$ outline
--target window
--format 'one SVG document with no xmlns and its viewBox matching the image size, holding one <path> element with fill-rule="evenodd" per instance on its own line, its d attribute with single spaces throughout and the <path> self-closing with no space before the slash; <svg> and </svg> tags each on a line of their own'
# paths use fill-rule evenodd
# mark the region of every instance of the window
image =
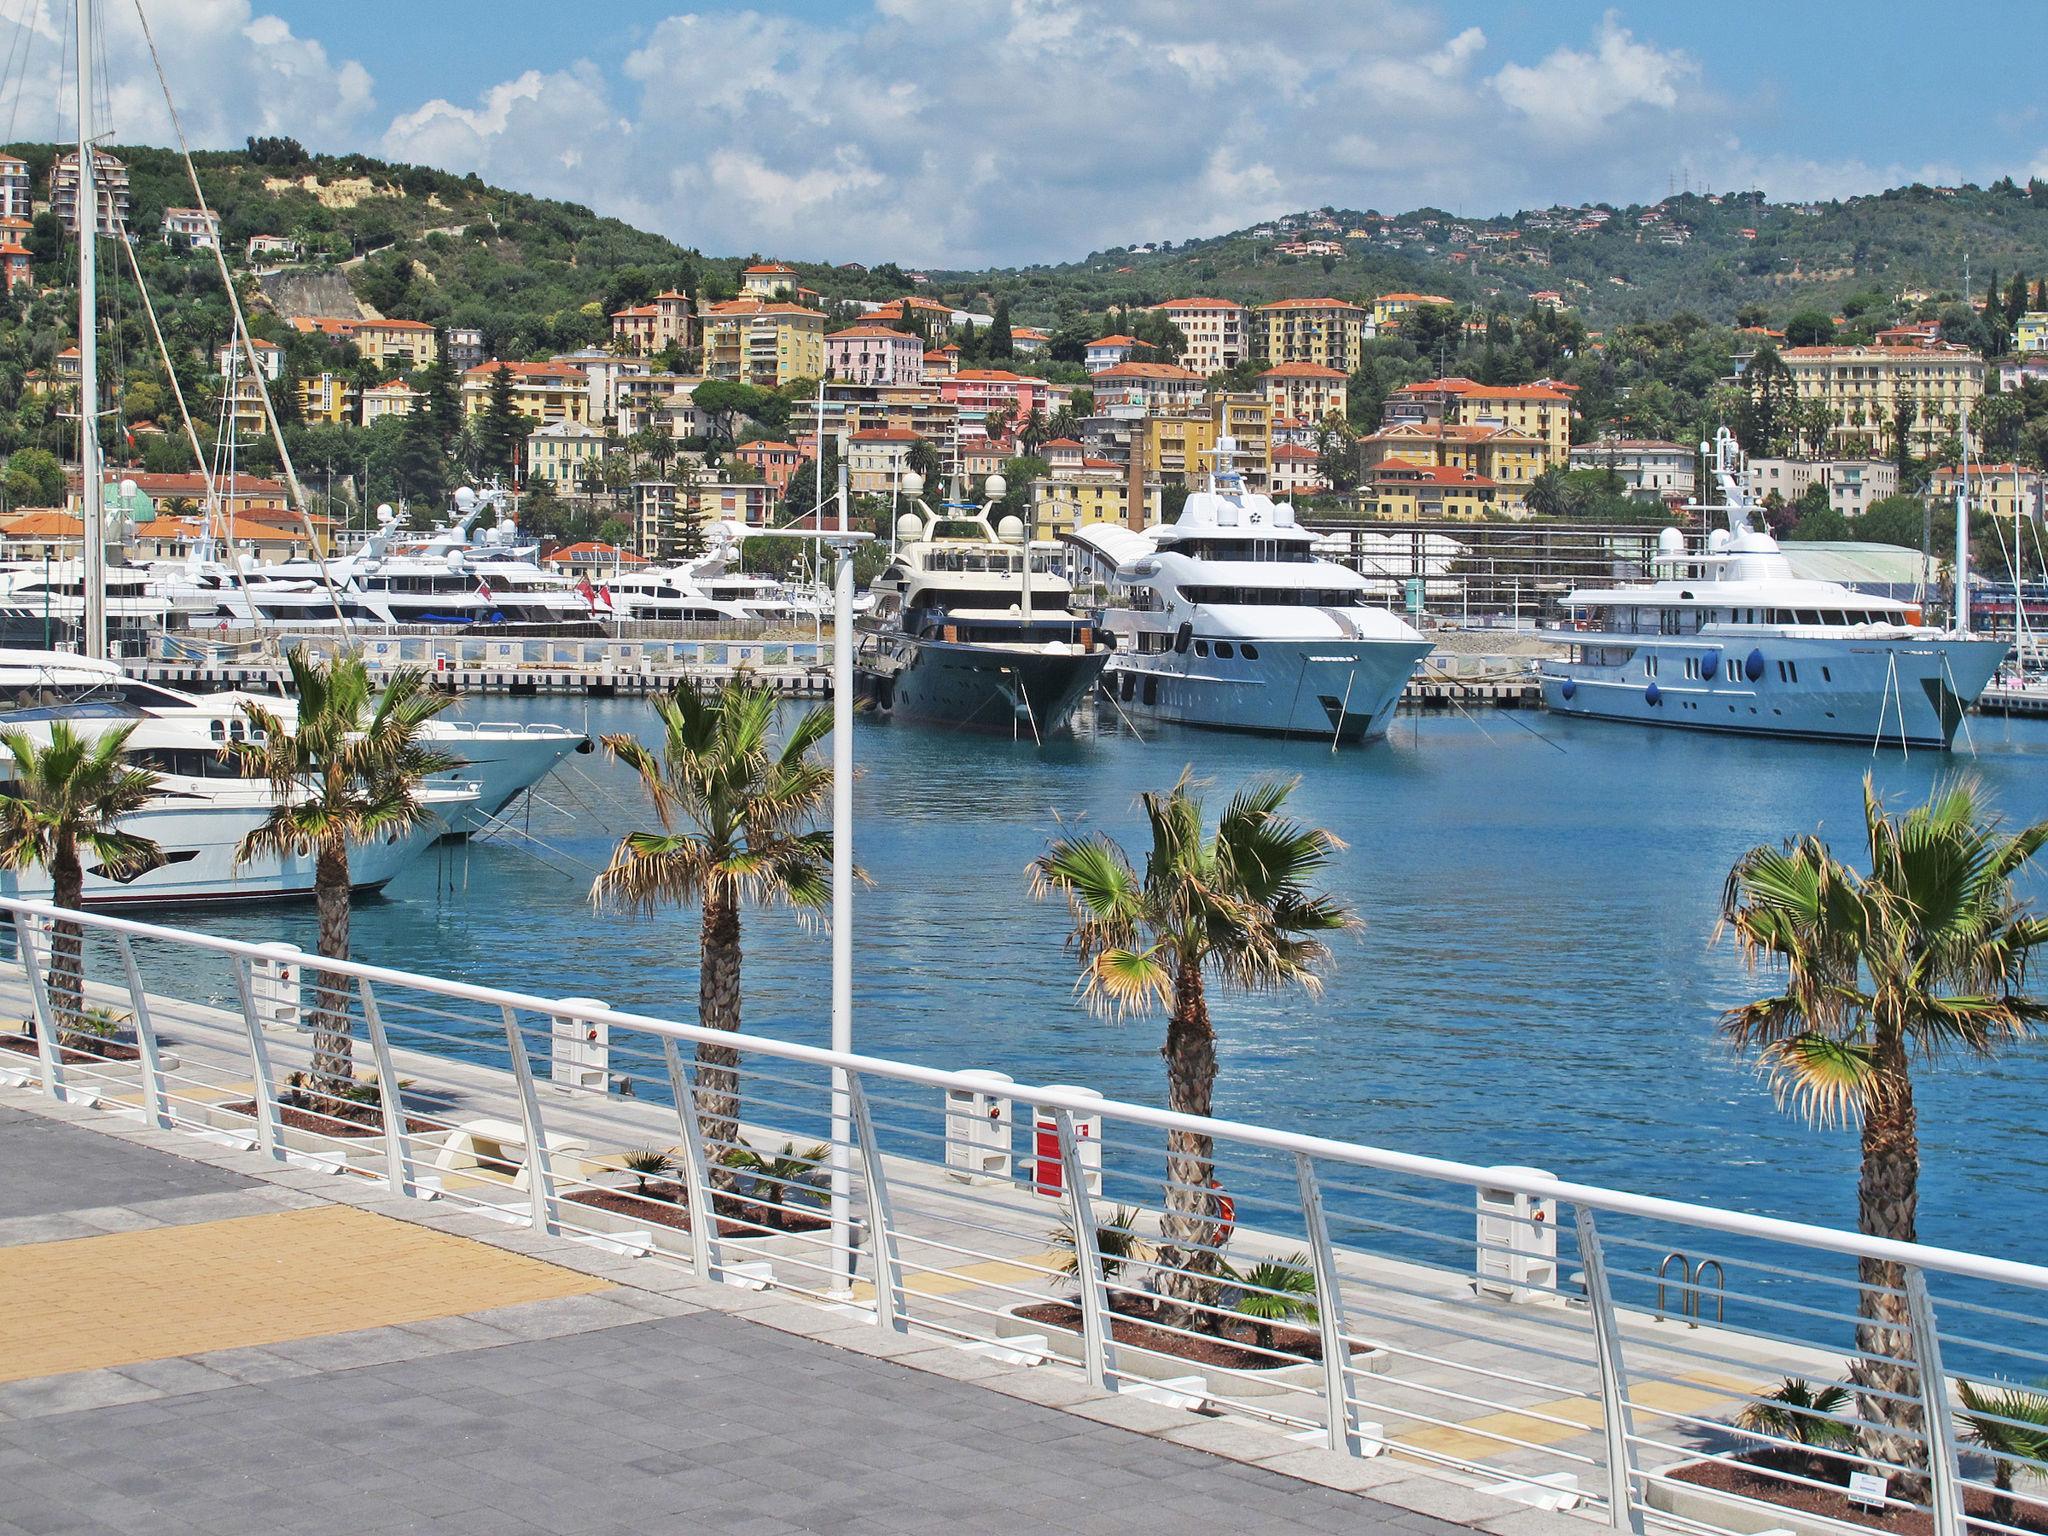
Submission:
<svg viewBox="0 0 2048 1536">
<path fill-rule="evenodd" d="M 1197 640 L 1194 644 L 1195 654 L 1199 657 L 1207 657 L 1210 653 L 1209 643 L 1205 640 Z"/>
<path fill-rule="evenodd" d="M 1232 643 L 1225 641 L 1218 641 L 1215 646 L 1215 655 L 1221 659 L 1234 659 L 1235 649 Z"/>
<path fill-rule="evenodd" d="M 1258 660 L 1258 651 L 1255 645 L 1248 643 L 1243 643 L 1240 648 L 1245 660 Z"/>
</svg>

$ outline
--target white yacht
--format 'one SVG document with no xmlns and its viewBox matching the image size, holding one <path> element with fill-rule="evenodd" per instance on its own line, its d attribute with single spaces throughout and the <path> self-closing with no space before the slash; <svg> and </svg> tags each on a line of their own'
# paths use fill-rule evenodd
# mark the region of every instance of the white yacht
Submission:
<svg viewBox="0 0 2048 1536">
<path fill-rule="evenodd" d="M 1175 523 L 1139 531 L 1116 524 L 1088 524 L 1067 536 L 1078 584 L 1103 593 L 1105 623 L 1117 640 L 1104 681 L 1127 714 L 1183 724 L 1354 742 L 1384 735 L 1403 690 L 1432 643 L 1373 599 L 1366 577 L 1315 554 L 1317 537 L 1297 525 L 1293 506 L 1247 490 L 1232 463 L 1235 443 L 1223 437 L 1207 487 L 1190 495 Z"/>
<path fill-rule="evenodd" d="M 71 558 L 23 564 L 0 571 L 0 645 L 47 647 L 76 642 L 82 628 L 85 603 L 85 567 L 82 559 Z M 113 564 L 104 573 L 104 614 L 111 643 L 142 650 L 155 636 L 205 621 L 216 605 L 196 592 L 162 590 L 147 569 Z"/>
<path fill-rule="evenodd" d="M 1545 705 L 1560 714 L 1675 728 L 1944 748 L 2007 654 L 2006 641 L 1927 627 L 1916 604 L 1861 593 L 1836 583 L 1795 578 L 1775 540 L 1755 522 L 1742 481 L 1742 455 L 1725 427 L 1712 446 L 1715 479 L 1723 499 L 1727 527 L 1711 532 L 1705 550 L 1689 552 L 1679 529 L 1665 530 L 1651 582 L 1570 592 L 1562 601 L 1569 623 L 1546 634 L 1570 647 L 1564 658 L 1540 665 Z"/>
<path fill-rule="evenodd" d="M 244 703 L 258 703 L 287 722 L 296 719 L 296 703 L 288 698 L 235 692 L 195 695 L 129 677 L 117 663 L 52 652 L 0 649 L 0 727 L 34 718 L 33 710 L 66 712 L 70 718 L 144 719 L 184 724 L 194 733 L 194 745 L 217 757 L 224 742 L 239 737 L 245 725 Z M 436 787 L 462 791 L 465 798 L 445 806 L 445 826 L 435 835 L 466 835 L 480 829 L 572 753 L 591 753 L 593 744 L 584 733 L 551 723 L 470 721 L 443 716 L 429 723 L 423 733 L 430 743 L 459 761 L 434 779 Z M 191 775 L 218 781 L 223 770 L 217 767 Z"/>
<path fill-rule="evenodd" d="M 883 715 L 1041 740 L 1066 730 L 1078 705 L 1096 683 L 1110 654 L 1108 636 L 1074 608 L 1056 544 L 1028 543 L 1023 523 L 1013 516 L 992 522 L 994 503 L 1006 492 L 1002 476 L 990 476 L 984 505 L 944 502 L 936 512 L 921 500 L 897 519 L 898 552 L 873 586 L 874 606 L 861 621 L 855 678 L 861 694 Z M 923 481 L 907 476 L 906 490 L 915 500 Z"/>
</svg>

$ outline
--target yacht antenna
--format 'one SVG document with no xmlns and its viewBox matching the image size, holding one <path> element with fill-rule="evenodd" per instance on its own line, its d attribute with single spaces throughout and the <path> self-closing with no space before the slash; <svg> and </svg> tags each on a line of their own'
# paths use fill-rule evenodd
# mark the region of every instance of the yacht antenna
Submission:
<svg viewBox="0 0 2048 1536">
<path fill-rule="evenodd" d="M 98 204 L 92 137 L 92 0 L 76 0 L 77 163 L 75 221 L 79 244 L 79 408 L 81 473 L 83 629 L 81 644 L 86 657 L 105 658 L 107 642 L 102 481 L 98 435 L 96 251 Z"/>
</svg>

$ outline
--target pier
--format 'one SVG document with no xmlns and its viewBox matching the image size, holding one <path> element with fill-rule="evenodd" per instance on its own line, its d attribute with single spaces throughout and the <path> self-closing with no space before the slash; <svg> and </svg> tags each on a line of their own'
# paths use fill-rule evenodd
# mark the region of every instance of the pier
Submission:
<svg viewBox="0 0 2048 1536">
<path fill-rule="evenodd" d="M 447 1318 L 534 1338 L 492 1312 L 571 1319 L 545 1363 L 553 1394 L 635 1393 L 634 1423 L 677 1403 L 679 1363 L 723 1352 L 713 1371 L 743 1417 L 760 1390 L 788 1407 L 791 1455 L 820 1477 L 842 1477 L 830 1405 L 969 1439 L 953 1464 L 1000 1444 L 1007 1412 L 878 1387 L 858 1409 L 831 1394 L 868 1367 L 804 1363 L 718 1334 L 723 1322 L 645 1324 L 640 1292 L 989 1388 L 1079 1416 L 1073 1466 L 1092 1466 L 1100 1426 L 1242 1462 L 1256 1472 L 1364 1494 L 1349 1519 L 1391 1519 L 1385 1506 L 1522 1536 L 1602 1525 L 1720 1531 L 1841 1528 L 1703 1484 L 1694 1476 L 1772 1438 L 1735 1420 L 1786 1377 L 1838 1381 L 1852 1368 L 1857 1256 L 1903 1261 L 1918 1358 L 1904 1389 L 1942 1422 L 1973 1349 L 2040 1354 L 2048 1269 L 1572 1183 L 1538 1168 L 1486 1168 L 1107 1100 L 1079 1086 L 1033 1086 L 970 1069 L 852 1056 L 615 1011 L 594 998 L 544 998 L 85 914 L 92 1033 L 62 1025 L 45 979 L 47 906 L 0 901 L 33 963 L 0 954 L 0 1009 L 40 1025 L 0 1054 L 0 1098 L 430 1233 L 485 1236 L 542 1267 L 456 1259 L 426 1239 L 296 1207 L 228 1239 L 136 1238 L 84 1158 L 26 1186 L 60 1195 L 80 1178 L 79 1215 L 140 1276 L 160 1242 L 182 1258 L 175 1295 L 234 1294 L 228 1307 L 155 1306 L 132 1323 L 118 1269 L 73 1284 L 13 1250 L 23 1307 L 90 1295 L 89 1312 L 37 1323 L 32 1383 L 0 1403 L 16 1419 L 40 1401 L 95 1409 L 156 1398 L 244 1370 L 384 1365 L 379 1401 L 415 1401 L 424 1378 L 402 1362 L 502 1340 Z M 1212 1138 L 1214 1179 L 1231 1196 L 1197 1241 L 1247 1274 L 1266 1264 L 1311 1278 L 1314 1306 L 1256 1337 L 1145 1321 L 1146 1286 L 1168 1269 L 1158 1155 L 1172 1130 Z M 323 968 L 342 988 L 358 1066 L 350 1099 L 308 1099 L 304 1080 Z M 496 1358 L 454 1368 L 461 1411 L 481 1430 L 502 1412 L 533 1433 Z M 1939 1433 L 1925 1444 L 1937 1498 L 1963 1498 L 1986 1474 Z M 739 1049 L 736 1123 L 691 1069 L 706 1040 Z M 309 1318 L 247 1279 L 279 1270 L 324 1308 Z M 574 1412 L 561 1419 L 582 1468 L 612 1461 Z M 827 1380 L 822 1400 L 782 1383 L 785 1364 Z M 160 1327 L 155 1356 L 101 1336 Z M 993 1486 L 1037 1489 L 1034 1452 Z M 642 1348 L 586 1335 L 615 1327 L 647 1329 Z M 1203 1530 L 1244 1529 L 1227 1495 Z M 1136 1256 L 1101 1240 L 1109 1229 L 1140 1239 Z M 60 1220 L 18 1238 L 78 1236 Z M 1303 1514 L 1286 1528 L 1350 1528 Z M 432 1276 L 384 1291 L 379 1274 Z"/>
</svg>

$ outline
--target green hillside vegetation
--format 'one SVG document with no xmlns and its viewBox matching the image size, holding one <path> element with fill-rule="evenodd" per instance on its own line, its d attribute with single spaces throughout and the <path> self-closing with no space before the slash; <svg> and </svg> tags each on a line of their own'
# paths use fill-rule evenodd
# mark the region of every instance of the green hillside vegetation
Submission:
<svg viewBox="0 0 2048 1536">
<path fill-rule="evenodd" d="M 856 302 L 921 293 L 996 319 L 955 333 L 967 363 L 1042 373 L 1082 386 L 1085 342 L 1109 329 L 1134 331 L 1174 359 L 1186 340 L 1145 306 L 1196 291 L 1247 302 L 1322 293 L 1362 301 L 1395 289 L 1441 293 L 1453 303 L 1410 315 L 1401 332 L 1367 343 L 1351 381 L 1349 418 L 1324 432 L 1323 466 L 1341 494 L 1357 482 L 1363 461 L 1355 438 L 1375 427 L 1384 398 L 1407 382 L 1450 373 L 1498 384 L 1552 377 L 1575 388 L 1580 432 L 1697 441 L 1728 422 L 1753 451 L 1794 451 L 1813 440 L 1766 349 L 1739 383 L 1734 360 L 1758 350 L 1734 325 L 1771 325 L 1791 343 L 1864 340 L 1899 319 L 1937 319 L 1945 336 L 1997 355 L 2018 312 L 2048 306 L 2048 186 L 2003 182 L 1986 189 L 1919 188 L 1791 210 L 1753 196 L 1672 198 L 1655 210 L 1617 208 L 1597 233 L 1566 233 L 1585 210 L 1471 222 L 1434 209 L 1396 217 L 1326 209 L 1254 231 L 1147 251 L 1111 250 L 1065 266 L 932 274 L 922 287 L 901 267 L 789 261 L 838 324 L 857 314 Z M 355 156 L 312 156 L 288 138 L 195 157 L 256 333 L 285 347 L 287 380 L 338 371 L 362 387 L 385 381 L 350 345 L 300 333 L 271 307 L 240 255 L 253 234 L 294 238 L 307 253 L 290 271 L 337 273 L 369 313 L 481 330 L 490 355 L 525 360 L 610 342 L 609 312 L 671 288 L 705 300 L 731 297 L 752 254 L 716 258 L 576 205 L 492 188 L 476 178 Z M 456 478 L 508 472 L 522 425 L 502 409 L 465 423 L 449 369 L 416 376 L 428 410 L 366 428 L 299 423 L 290 387 L 274 390 L 299 473 L 316 492 L 332 484 L 355 506 L 388 498 L 433 508 Z M 231 324 L 212 255 L 169 249 L 155 237 L 164 208 L 192 202 L 180 158 L 164 149 L 117 147 L 131 177 L 136 254 L 160 314 L 185 394 L 209 447 L 221 400 L 213 359 Z M 36 260 L 36 293 L 0 299 L 0 455 L 36 448 L 68 457 L 72 430 L 53 395 L 32 386 L 76 335 L 71 251 L 47 213 L 26 240 Z M 135 286 L 112 250 L 101 264 L 109 314 L 101 357 L 112 415 L 102 435 L 114 459 L 160 470 L 192 467 Z M 632 477 L 690 472 L 677 445 L 717 458 L 737 441 L 786 433 L 803 380 L 774 393 L 722 385 L 718 432 L 704 443 L 620 442 L 577 509 L 540 495 L 534 510 L 579 537 L 596 531 Z M 1978 419 L 1990 455 L 2048 463 L 2048 391 L 2035 387 L 1986 402 Z M 1583 479 L 1545 487 L 1557 507 L 1588 517 L 1627 511 Z M 1962 256 L 1969 253 L 1975 292 L 1995 281 L 1999 299 L 1989 315 L 1960 303 Z M 1343 257 L 1276 256 L 1279 238 L 1338 240 Z M 1028 323 L 1053 333 L 1049 355 L 1022 357 L 1010 332 Z M 0 495 L 16 506 L 45 478 L 28 470 L 0 479 Z M 42 191 L 54 147 L 14 144 Z M 1058 418 L 1024 425 L 1027 449 L 1073 426 Z M 242 458 L 255 471 L 275 466 L 268 444 L 254 444 Z M 1680 245 L 1638 236 L 1675 225 L 1691 232 Z M 1218 383 L 1250 389 L 1258 367 L 1246 364 Z M 1544 288 L 1567 295 L 1562 313 L 1530 302 Z M 681 371 L 696 360 L 671 354 L 657 362 Z M 1908 487 L 1922 482 L 1924 465 L 1905 463 Z"/>
</svg>

